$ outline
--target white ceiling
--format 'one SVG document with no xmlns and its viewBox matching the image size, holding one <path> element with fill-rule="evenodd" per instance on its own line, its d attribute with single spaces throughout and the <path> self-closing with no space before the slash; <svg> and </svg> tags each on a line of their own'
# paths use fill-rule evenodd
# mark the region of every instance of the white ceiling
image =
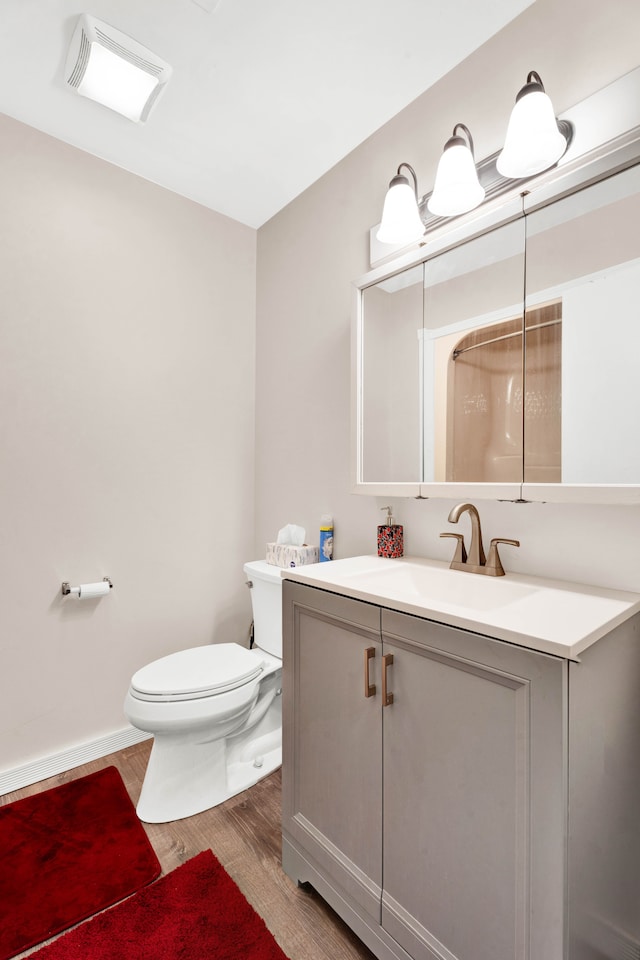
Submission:
<svg viewBox="0 0 640 960">
<path fill-rule="evenodd" d="M 0 111 L 252 227 L 260 226 L 370 135 L 533 2 L 526 0 L 325 0 L 313 4 L 310 0 L 92 0 L 83 7 L 72 0 L 0 0 Z M 172 66 L 174 74 L 146 124 L 135 124 L 73 92 L 65 83 L 63 68 L 73 29 L 81 12 L 89 13 L 134 38 Z"/>
</svg>

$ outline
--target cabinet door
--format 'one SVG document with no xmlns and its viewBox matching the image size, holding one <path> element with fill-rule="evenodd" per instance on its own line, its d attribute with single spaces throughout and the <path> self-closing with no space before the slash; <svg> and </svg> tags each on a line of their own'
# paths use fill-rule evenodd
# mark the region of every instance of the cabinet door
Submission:
<svg viewBox="0 0 640 960">
<path fill-rule="evenodd" d="M 283 835 L 292 839 L 347 896 L 357 912 L 379 921 L 381 890 L 381 797 L 380 620 L 380 608 L 318 590 L 285 581 L 283 614 L 284 636 L 283 675 Z M 365 690 L 365 662 L 375 691 Z M 373 650 L 373 655 L 367 660 L 367 650 Z"/>
<path fill-rule="evenodd" d="M 402 614 L 382 611 L 383 652 L 394 654 L 387 678 L 394 702 L 383 710 L 384 770 L 383 927 L 417 960 L 562 960 L 566 870 L 565 859 L 566 661 Z"/>
</svg>

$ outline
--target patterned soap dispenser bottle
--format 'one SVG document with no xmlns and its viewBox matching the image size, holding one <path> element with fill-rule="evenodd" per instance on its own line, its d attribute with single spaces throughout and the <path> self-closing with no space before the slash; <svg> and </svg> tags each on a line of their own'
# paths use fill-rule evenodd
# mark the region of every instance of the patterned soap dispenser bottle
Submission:
<svg viewBox="0 0 640 960">
<path fill-rule="evenodd" d="M 380 508 L 387 511 L 386 523 L 377 527 L 377 536 L 378 556 L 390 558 L 401 558 L 403 555 L 403 526 L 395 523 L 392 514 L 392 510 L 391 506 Z"/>
</svg>

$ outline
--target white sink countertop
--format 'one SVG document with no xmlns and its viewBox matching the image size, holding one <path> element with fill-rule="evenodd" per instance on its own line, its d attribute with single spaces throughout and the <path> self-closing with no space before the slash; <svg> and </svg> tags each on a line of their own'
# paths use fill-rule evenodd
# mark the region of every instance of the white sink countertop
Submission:
<svg viewBox="0 0 640 960">
<path fill-rule="evenodd" d="M 435 621 L 490 636 L 541 652 L 574 660 L 592 644 L 640 610 L 640 594 L 510 573 L 502 577 L 493 577 L 449 569 L 449 563 L 421 558 L 386 559 L 375 556 L 362 556 L 301 566 L 280 571 L 283 578 Z"/>
</svg>

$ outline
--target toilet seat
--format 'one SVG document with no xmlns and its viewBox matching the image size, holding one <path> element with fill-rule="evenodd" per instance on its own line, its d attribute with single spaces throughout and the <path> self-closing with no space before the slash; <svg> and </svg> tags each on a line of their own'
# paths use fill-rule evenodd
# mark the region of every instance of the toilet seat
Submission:
<svg viewBox="0 0 640 960">
<path fill-rule="evenodd" d="M 234 643 L 223 643 L 186 649 L 156 660 L 137 671 L 132 678 L 130 692 L 135 699 L 150 701 L 183 701 L 211 697 L 247 684 L 260 675 L 264 667 L 263 661 L 252 652 Z"/>
</svg>

